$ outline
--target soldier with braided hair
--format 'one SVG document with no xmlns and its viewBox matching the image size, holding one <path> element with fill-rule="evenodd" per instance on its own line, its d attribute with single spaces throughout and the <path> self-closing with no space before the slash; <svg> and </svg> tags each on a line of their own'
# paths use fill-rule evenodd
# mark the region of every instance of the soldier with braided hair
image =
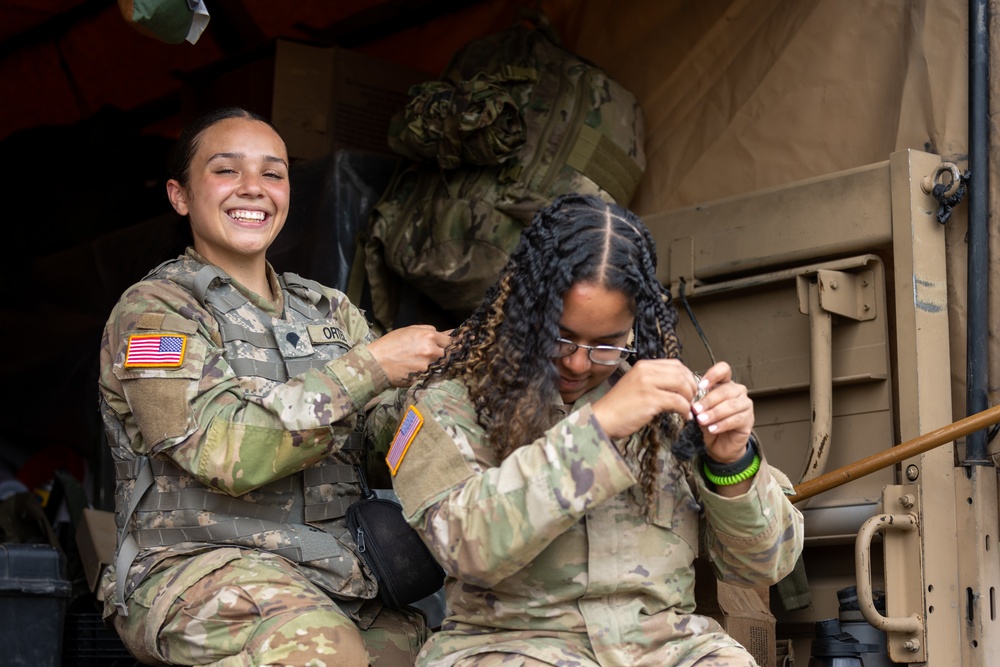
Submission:
<svg viewBox="0 0 1000 667">
<path fill-rule="evenodd" d="M 654 241 L 639 217 L 593 196 L 568 194 L 539 211 L 481 306 L 455 331 L 453 342 L 408 391 L 406 412 L 386 457 L 405 513 L 446 570 L 447 618 L 422 648 L 417 665 L 633 665 L 727 667 L 756 665 L 752 657 L 712 619 L 694 614 L 694 560 L 703 549 L 721 580 L 740 585 L 768 585 L 791 572 L 803 545 L 803 518 L 786 497 L 793 492 L 787 477 L 766 464 L 753 432 L 753 402 L 722 361 L 699 377 L 682 363 L 675 331 L 677 316 L 669 294 L 657 280 Z"/>
</svg>

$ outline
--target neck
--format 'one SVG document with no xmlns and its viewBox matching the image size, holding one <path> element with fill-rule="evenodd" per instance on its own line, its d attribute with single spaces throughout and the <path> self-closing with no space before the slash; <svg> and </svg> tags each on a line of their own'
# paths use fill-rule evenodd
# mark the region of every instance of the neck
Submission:
<svg viewBox="0 0 1000 667">
<path fill-rule="evenodd" d="M 267 276 L 265 255 L 261 253 L 252 255 L 230 254 L 214 252 L 206 253 L 196 247 L 195 249 L 208 261 L 217 266 L 242 285 L 273 303 L 274 299 Z"/>
<path fill-rule="evenodd" d="M 255 269 L 251 270 L 240 271 L 225 267 L 221 267 L 235 280 L 250 290 L 263 297 L 270 302 L 274 303 L 274 296 L 272 293 L 270 284 L 267 278 L 266 268 L 263 264 L 259 270 Z"/>
</svg>

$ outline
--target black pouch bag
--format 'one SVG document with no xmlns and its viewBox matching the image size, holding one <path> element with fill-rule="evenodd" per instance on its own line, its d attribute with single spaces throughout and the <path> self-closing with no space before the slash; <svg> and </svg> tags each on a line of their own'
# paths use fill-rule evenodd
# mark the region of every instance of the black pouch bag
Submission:
<svg viewBox="0 0 1000 667">
<path fill-rule="evenodd" d="M 404 519 L 401 506 L 392 500 L 377 497 L 363 480 L 364 497 L 350 505 L 346 514 L 346 522 L 354 537 L 360 554 L 375 575 L 378 582 L 380 598 L 387 606 L 398 609 L 418 601 L 435 593 L 443 584 L 445 573 L 415 530 Z"/>
</svg>

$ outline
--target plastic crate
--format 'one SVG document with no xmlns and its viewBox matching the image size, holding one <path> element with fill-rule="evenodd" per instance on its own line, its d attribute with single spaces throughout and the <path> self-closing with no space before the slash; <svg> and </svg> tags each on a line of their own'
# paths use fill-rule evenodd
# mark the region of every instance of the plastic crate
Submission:
<svg viewBox="0 0 1000 667">
<path fill-rule="evenodd" d="M 60 666 L 64 618 L 71 591 L 71 583 L 66 579 L 64 558 L 60 552 L 49 544 L 16 544 L 0 543 L 0 634 L 4 665 L 39 667 L 43 666 L 56 667 Z"/>
<path fill-rule="evenodd" d="M 90 665 L 97 667 L 130 667 L 138 664 L 128 651 L 115 631 L 105 625 L 99 612 L 70 612 L 66 614 L 63 647 L 63 667 L 82 667 Z"/>
</svg>

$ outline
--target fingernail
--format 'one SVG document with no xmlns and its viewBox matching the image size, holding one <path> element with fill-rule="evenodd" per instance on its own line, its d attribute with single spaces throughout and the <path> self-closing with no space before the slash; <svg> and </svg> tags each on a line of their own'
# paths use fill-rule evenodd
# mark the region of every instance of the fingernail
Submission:
<svg viewBox="0 0 1000 667">
<path fill-rule="evenodd" d="M 708 415 L 706 414 L 699 414 L 697 418 L 698 422 L 700 423 L 704 423 L 708 421 Z M 711 426 L 710 429 L 711 431 Z"/>
<path fill-rule="evenodd" d="M 714 433 L 718 430 L 718 426 L 714 424 L 712 425 L 707 427 L 707 429 L 710 433 Z"/>
<path fill-rule="evenodd" d="M 699 381 L 698 385 L 699 389 L 703 391 L 708 388 L 708 380 L 704 378 L 703 378 Z"/>
<path fill-rule="evenodd" d="M 694 403 L 691 408 L 695 411 L 693 412 L 699 413 L 703 411 L 703 406 L 699 403 Z"/>
</svg>

